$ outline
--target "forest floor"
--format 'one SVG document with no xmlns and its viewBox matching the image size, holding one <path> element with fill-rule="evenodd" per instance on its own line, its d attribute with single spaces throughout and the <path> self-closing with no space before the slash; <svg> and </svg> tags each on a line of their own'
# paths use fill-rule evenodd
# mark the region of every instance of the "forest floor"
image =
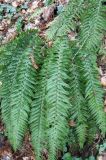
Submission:
<svg viewBox="0 0 106 160">
<path fill-rule="evenodd" d="M 69 0 L 56 0 L 54 4 L 49 6 L 50 7 L 45 7 L 44 2 L 43 0 L 0 0 L 0 45 L 2 45 L 8 42 L 16 37 L 21 31 L 25 31 L 29 29 L 34 29 L 39 28 L 42 36 L 45 36 L 45 30 L 49 27 L 50 23 L 54 18 L 56 16 L 61 12 L 62 8 L 68 1 Z M 9 143 L 6 136 L 4 135 L 5 129 L 1 121 L 0 122 L 0 160 L 34 160 L 34 153 L 32 147 L 30 143 L 30 137 L 28 133 L 25 137 L 25 138 L 23 146 L 20 151 L 14 152 L 13 151 L 10 144 Z M 105 90 L 106 93 L 106 56 L 101 57 L 100 55 L 98 62 L 98 65 L 100 73 L 100 80 L 104 90 Z M 98 160 L 106 160 L 106 154 L 103 149 L 103 152 L 100 153 L 102 154 L 98 156 Z M 104 94 L 104 112 L 106 112 L 106 98 Z M 86 154 L 87 150 L 83 150 L 83 153 Z M 94 144 L 91 147 L 93 150 Z M 58 9 L 58 13 L 57 10 L 57 6 L 59 6 Z M 95 148 L 94 151 L 95 153 Z"/>
</svg>

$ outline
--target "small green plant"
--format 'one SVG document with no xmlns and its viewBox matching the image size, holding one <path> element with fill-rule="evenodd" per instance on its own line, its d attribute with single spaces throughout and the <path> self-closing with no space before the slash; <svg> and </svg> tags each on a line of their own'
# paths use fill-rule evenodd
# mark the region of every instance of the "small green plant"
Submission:
<svg viewBox="0 0 106 160">
<path fill-rule="evenodd" d="M 103 92 L 99 80 L 99 76 L 97 63 L 97 56 L 101 46 L 106 26 L 106 22 L 104 12 L 104 8 L 101 0 L 92 0 L 87 1 L 81 0 L 70 0 L 65 8 L 53 22 L 51 26 L 47 31 L 48 39 L 52 40 L 53 43 L 51 47 L 47 47 L 47 45 L 42 38 L 40 38 L 37 31 L 28 31 L 24 33 L 20 33 L 19 37 L 14 40 L 0 49 L 0 68 L 2 72 L 1 76 L 2 86 L 1 96 L 2 98 L 1 106 L 2 112 L 2 118 L 5 125 L 8 137 L 11 144 L 15 150 L 20 149 L 26 132 L 29 128 L 31 135 L 31 139 L 37 160 L 42 159 L 44 149 L 47 149 L 48 153 L 48 160 L 56 160 L 58 150 L 64 150 L 67 141 L 70 145 L 82 148 L 86 142 L 91 143 L 95 138 L 96 133 L 100 133 L 104 136 L 106 132 L 106 114 L 103 109 Z M 72 33 L 76 33 L 74 38 L 72 40 Z M 68 157 L 72 155 L 68 155 Z"/>
</svg>

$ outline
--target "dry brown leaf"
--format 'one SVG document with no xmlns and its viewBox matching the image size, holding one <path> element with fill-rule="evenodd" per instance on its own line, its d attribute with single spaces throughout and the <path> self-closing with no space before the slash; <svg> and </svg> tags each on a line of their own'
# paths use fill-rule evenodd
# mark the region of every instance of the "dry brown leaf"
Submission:
<svg viewBox="0 0 106 160">
<path fill-rule="evenodd" d="M 17 8 L 19 4 L 17 1 L 13 1 L 12 4 L 13 7 Z"/>
<path fill-rule="evenodd" d="M 35 61 L 34 56 L 31 54 L 29 58 L 31 59 L 31 62 L 34 68 L 37 69 L 39 68 Z"/>
<path fill-rule="evenodd" d="M 103 160 L 102 157 L 103 156 L 99 156 L 98 155 L 97 160 Z"/>
<path fill-rule="evenodd" d="M 68 3 L 70 1 L 68 0 L 58 0 L 59 4 L 62 4 L 63 5 Z"/>
<path fill-rule="evenodd" d="M 76 125 L 74 121 L 72 119 L 69 123 L 69 126 L 74 127 Z"/>
<path fill-rule="evenodd" d="M 24 14 L 26 13 L 26 10 L 24 9 L 22 9 L 21 13 Z"/>
<path fill-rule="evenodd" d="M 7 20 L 3 19 L 0 25 L 0 31 L 2 31 L 7 32 L 8 28 Z"/>
<path fill-rule="evenodd" d="M 104 112 L 106 113 L 106 105 L 104 108 Z"/>
<path fill-rule="evenodd" d="M 98 160 L 106 160 L 106 153 L 104 152 L 103 154 L 98 156 L 97 159 Z"/>
<path fill-rule="evenodd" d="M 31 160 L 35 160 L 35 159 L 32 155 L 31 158 L 30 156 Z"/>
<path fill-rule="evenodd" d="M 71 41 L 75 41 L 76 37 L 77 34 L 73 31 L 70 31 L 68 34 L 68 36 L 70 40 Z"/>
<path fill-rule="evenodd" d="M 6 32 L 6 36 L 2 42 L 4 44 L 8 42 L 16 37 L 17 33 L 15 28 L 9 28 L 7 34 Z"/>
<path fill-rule="evenodd" d="M 101 66 L 99 68 L 99 72 L 100 76 L 103 76 L 103 72 Z"/>
<path fill-rule="evenodd" d="M 3 31 L 4 29 L 4 28 L 1 24 L 0 26 L 0 31 Z"/>
<path fill-rule="evenodd" d="M 106 87 L 106 77 L 104 76 L 102 77 L 101 78 L 101 85 L 104 87 Z"/>
<path fill-rule="evenodd" d="M 17 2 L 22 3 L 26 2 L 24 1 L 26 0 L 17 0 Z"/>
<path fill-rule="evenodd" d="M 29 160 L 29 157 L 25 157 L 21 158 L 24 160 Z"/>
<path fill-rule="evenodd" d="M 48 43 L 48 47 L 51 47 L 53 43 L 53 41 L 49 41 Z"/>
<path fill-rule="evenodd" d="M 12 154 L 11 149 L 7 146 L 6 146 L 0 149 L 0 157 L 5 159 L 8 158 L 8 160 L 12 160 Z"/>
<path fill-rule="evenodd" d="M 38 1 L 34 1 L 33 3 L 32 1 L 32 6 L 31 7 L 32 9 L 36 9 L 38 6 L 39 2 Z"/>
<path fill-rule="evenodd" d="M 104 105 L 106 105 L 106 98 L 105 96 Z"/>
<path fill-rule="evenodd" d="M 56 6 L 52 5 L 49 7 L 45 7 L 42 15 L 43 18 L 46 22 L 51 20 L 54 16 L 54 11 L 55 7 Z"/>
<path fill-rule="evenodd" d="M 33 13 L 34 11 L 34 9 L 32 8 L 30 8 L 26 11 L 29 13 Z"/>
</svg>

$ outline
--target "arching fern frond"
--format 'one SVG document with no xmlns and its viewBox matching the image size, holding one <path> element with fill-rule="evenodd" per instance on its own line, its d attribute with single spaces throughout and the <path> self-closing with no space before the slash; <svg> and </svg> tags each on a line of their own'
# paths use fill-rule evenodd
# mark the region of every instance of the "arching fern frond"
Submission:
<svg viewBox="0 0 106 160">
<path fill-rule="evenodd" d="M 103 35 L 103 31 L 105 30 L 106 26 L 106 22 L 103 11 L 102 0 L 97 0 L 93 1 L 88 4 L 88 7 L 87 11 L 83 14 L 82 13 L 82 17 L 81 24 L 82 22 L 81 29 L 79 37 L 79 40 L 81 49 L 84 48 L 88 49 L 89 50 L 97 50 L 97 47 L 99 47 L 102 41 Z"/>
<path fill-rule="evenodd" d="M 87 125 L 87 121 L 88 115 L 85 100 L 82 93 L 83 93 L 81 86 L 82 87 L 80 80 L 80 76 L 82 75 L 79 74 L 79 70 L 80 70 L 77 63 L 73 62 L 71 62 L 70 69 L 70 90 L 71 102 L 72 106 L 71 113 L 70 112 L 71 117 L 70 117 L 75 123 L 76 135 L 77 133 L 78 141 L 79 143 L 81 148 L 82 148 L 84 143 L 86 139 L 87 134 L 87 130 L 88 126 Z"/>
<path fill-rule="evenodd" d="M 100 130 L 104 133 L 106 132 L 106 117 L 105 113 L 103 109 L 103 91 L 100 85 L 98 72 L 97 67 L 96 60 L 96 56 L 95 56 L 91 54 L 87 51 L 83 51 L 82 53 L 83 53 L 82 57 L 81 60 L 82 58 L 82 63 L 83 77 L 85 80 L 85 87 L 86 87 L 85 91 L 86 101 L 88 101 L 88 105 L 90 113 L 88 114 L 91 114 L 93 119 L 95 119 L 96 123 Z M 85 56 L 84 54 L 85 52 Z M 88 52 L 88 56 L 87 54 Z"/>
<path fill-rule="evenodd" d="M 10 100 L 11 98 L 10 107 L 10 124 L 11 129 L 9 134 L 15 135 L 11 137 L 10 141 L 13 146 L 15 150 L 20 147 L 27 128 L 28 122 L 28 118 L 30 110 L 31 100 L 32 102 L 31 97 L 33 97 L 33 93 L 35 81 L 36 74 L 35 70 L 32 65 L 31 63 L 28 55 L 29 55 L 29 53 L 27 50 L 26 53 L 27 55 L 23 55 L 22 58 L 19 63 L 16 70 L 18 70 L 14 73 L 17 74 L 14 76 L 15 80 L 14 80 L 12 85 L 11 87 L 11 91 Z"/>
<path fill-rule="evenodd" d="M 32 106 L 30 118 L 30 126 L 32 141 L 33 147 L 35 151 L 37 160 L 42 159 L 42 155 L 41 157 L 44 148 L 47 146 L 46 132 L 47 126 L 47 109 L 46 100 L 47 84 L 48 76 L 50 64 L 51 59 L 49 58 L 50 56 L 48 55 L 48 58 L 46 58 L 39 74 L 38 83 L 36 85 L 35 91 L 34 100 L 32 104 Z"/>
<path fill-rule="evenodd" d="M 79 33 L 78 45 L 79 47 L 78 51 L 75 54 L 73 59 L 75 60 L 76 56 L 79 56 L 80 58 L 81 63 L 80 64 L 80 68 L 82 68 L 83 72 L 82 77 L 83 75 L 83 79 L 85 79 L 85 88 L 86 100 L 88 101 L 88 105 L 91 113 L 93 117 L 96 121 L 98 127 L 104 132 L 106 131 L 105 128 L 105 114 L 103 110 L 103 95 L 99 82 L 98 72 L 97 69 L 96 58 L 95 53 L 97 53 L 97 49 L 100 47 L 101 41 L 103 37 L 103 30 L 105 29 L 105 25 L 106 21 L 105 22 L 104 16 L 102 10 L 103 10 L 102 1 L 97 0 L 93 1 L 90 1 L 88 4 L 88 11 L 81 15 L 83 16 L 81 23 L 81 29 Z"/>
<path fill-rule="evenodd" d="M 49 73 L 49 78 L 47 84 L 47 94 L 46 101 L 48 108 L 47 112 L 48 132 L 48 140 L 49 146 L 48 144 L 49 152 L 49 159 L 52 160 L 56 159 L 56 154 L 58 149 L 63 149 L 64 146 L 66 141 L 66 137 L 68 136 L 68 119 L 68 113 L 70 109 L 69 92 L 69 85 L 66 83 L 69 78 L 68 76 L 69 58 L 70 54 L 71 56 L 71 50 L 68 39 L 67 38 L 63 38 L 61 39 L 57 39 L 54 43 L 54 45 L 52 49 L 53 54 L 52 55 L 52 59 L 50 64 Z M 60 42 L 61 40 L 61 44 Z"/>
<path fill-rule="evenodd" d="M 14 50 L 10 50 L 11 54 L 11 58 L 9 63 L 4 69 L 2 76 L 3 87 L 2 88 L 2 95 L 3 99 L 1 104 L 2 110 L 2 114 L 3 120 L 6 126 L 7 132 L 7 134 L 12 145 L 15 150 L 20 147 L 27 128 L 28 122 L 28 118 L 30 110 L 31 99 L 33 96 L 34 87 L 36 80 L 36 70 L 33 63 L 31 59 L 31 56 L 33 56 L 33 61 L 34 61 L 36 57 L 38 51 L 40 56 L 41 54 L 42 40 L 38 37 L 36 31 L 31 31 L 33 32 L 27 32 L 23 34 L 16 41 Z"/>
</svg>

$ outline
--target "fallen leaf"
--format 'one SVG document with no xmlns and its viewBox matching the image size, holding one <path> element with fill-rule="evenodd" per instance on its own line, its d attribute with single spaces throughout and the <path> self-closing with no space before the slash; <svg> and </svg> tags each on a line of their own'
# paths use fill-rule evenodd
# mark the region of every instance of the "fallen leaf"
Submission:
<svg viewBox="0 0 106 160">
<path fill-rule="evenodd" d="M 69 123 L 69 126 L 74 127 L 75 125 L 75 123 L 72 119 Z"/>
<path fill-rule="evenodd" d="M 13 3 L 12 1 L 12 6 L 16 8 L 18 7 L 19 3 L 15 1 Z"/>
<path fill-rule="evenodd" d="M 68 0 L 58 0 L 59 2 L 59 4 L 63 4 L 63 5 L 68 3 L 70 1 Z"/>
<path fill-rule="evenodd" d="M 99 156 L 98 155 L 97 160 L 103 160 L 102 157 L 103 156 Z"/>
<path fill-rule="evenodd" d="M 104 108 L 104 112 L 106 113 L 106 105 Z"/>
<path fill-rule="evenodd" d="M 30 156 L 31 160 L 35 160 L 35 159 L 32 155 L 31 158 Z"/>
<path fill-rule="evenodd" d="M 38 7 L 38 3 L 40 2 L 37 1 L 36 1 L 32 2 L 31 10 L 32 9 L 36 9 Z"/>
<path fill-rule="evenodd" d="M 48 41 L 48 47 L 51 47 L 53 43 L 53 41 Z"/>
<path fill-rule="evenodd" d="M 21 14 L 23 14 L 27 13 L 26 12 L 25 8 L 24 10 L 23 8 L 21 12 L 23 13 Z"/>
<path fill-rule="evenodd" d="M 106 105 L 106 98 L 105 96 L 104 105 Z"/>
<path fill-rule="evenodd" d="M 24 0 L 16 0 L 20 3 L 24 3 L 26 1 Z"/>
<path fill-rule="evenodd" d="M 23 160 L 29 160 L 29 157 L 23 157 Z"/>
<path fill-rule="evenodd" d="M 106 87 L 106 77 L 104 76 L 102 77 L 101 78 L 101 85 L 104 87 Z"/>
<path fill-rule="evenodd" d="M 1 24 L 0 26 L 0 31 L 3 31 L 4 29 L 4 28 Z"/>
<path fill-rule="evenodd" d="M 99 68 L 99 72 L 100 76 L 103 76 L 103 72 L 101 66 Z"/>
<path fill-rule="evenodd" d="M 77 35 L 74 31 L 70 31 L 68 34 L 68 39 L 69 37 L 70 41 L 75 41 L 76 39 L 76 35 Z"/>
<path fill-rule="evenodd" d="M 30 8 L 26 11 L 29 13 L 33 13 L 34 11 L 34 9 L 32 8 Z"/>
<path fill-rule="evenodd" d="M 39 68 L 35 61 L 34 56 L 31 54 L 30 56 L 31 62 L 34 68 L 37 69 Z"/>
<path fill-rule="evenodd" d="M 43 18 L 46 22 L 51 20 L 54 16 L 54 11 L 55 7 L 56 6 L 52 5 L 49 7 L 45 7 L 42 15 Z"/>
</svg>

